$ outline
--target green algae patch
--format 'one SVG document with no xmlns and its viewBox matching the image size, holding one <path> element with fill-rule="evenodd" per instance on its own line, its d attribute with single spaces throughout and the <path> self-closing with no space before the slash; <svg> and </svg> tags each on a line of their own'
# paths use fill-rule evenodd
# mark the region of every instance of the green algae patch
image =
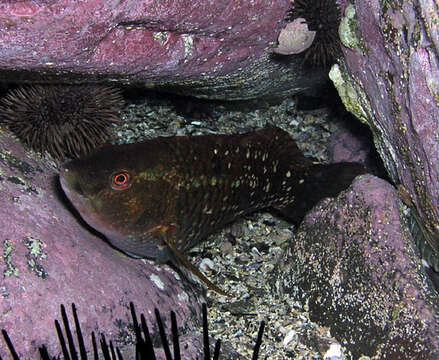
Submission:
<svg viewBox="0 0 439 360">
<path fill-rule="evenodd" d="M 7 239 L 3 241 L 3 245 L 4 249 L 3 252 L 2 259 L 6 266 L 6 267 L 3 273 L 5 277 L 9 277 L 13 275 L 18 277 L 19 271 L 13 264 L 11 255 L 15 250 L 15 248 L 11 242 Z"/>
<path fill-rule="evenodd" d="M 341 99 L 347 110 L 357 117 L 360 120 L 367 125 L 369 125 L 369 118 L 367 112 L 363 109 L 362 103 L 368 103 L 360 100 L 361 98 L 366 99 L 366 93 L 359 93 L 359 87 L 355 88 L 351 85 L 354 80 L 347 81 L 343 76 L 343 74 L 338 64 L 335 64 L 331 69 L 329 73 L 329 77 L 334 84 L 338 92 Z"/>
<path fill-rule="evenodd" d="M 28 235 L 25 239 L 24 243 L 29 252 L 26 256 L 27 258 L 27 262 L 29 270 L 41 278 L 45 279 L 49 276 L 40 262 L 47 258 L 47 254 L 42 250 L 46 245 L 40 240 L 32 237 Z"/>
<path fill-rule="evenodd" d="M 340 39 L 343 45 L 348 48 L 355 50 L 364 55 L 364 46 L 362 42 L 356 19 L 355 7 L 351 3 L 345 10 L 345 16 L 341 19 L 339 28 L 338 30 Z"/>
<path fill-rule="evenodd" d="M 30 236 L 27 236 L 25 240 L 25 246 L 29 249 L 30 253 L 28 253 L 32 256 L 37 257 L 41 259 L 43 259 L 47 258 L 47 254 L 43 252 L 43 248 L 46 246 L 41 240 L 34 238 Z"/>
</svg>

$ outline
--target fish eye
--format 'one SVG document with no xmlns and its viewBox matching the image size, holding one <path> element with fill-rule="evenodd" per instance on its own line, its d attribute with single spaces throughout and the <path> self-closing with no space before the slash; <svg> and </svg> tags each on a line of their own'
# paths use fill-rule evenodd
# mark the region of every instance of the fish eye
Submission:
<svg viewBox="0 0 439 360">
<path fill-rule="evenodd" d="M 126 171 L 121 171 L 114 173 L 111 177 L 111 187 L 115 190 L 124 190 L 130 187 L 132 181 L 131 175 Z"/>
</svg>

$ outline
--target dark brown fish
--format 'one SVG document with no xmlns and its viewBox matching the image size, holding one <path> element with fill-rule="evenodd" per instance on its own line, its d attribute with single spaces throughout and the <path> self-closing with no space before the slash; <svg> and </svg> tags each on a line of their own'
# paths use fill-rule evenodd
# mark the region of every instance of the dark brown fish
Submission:
<svg viewBox="0 0 439 360">
<path fill-rule="evenodd" d="M 69 199 L 87 223 L 100 232 L 116 247 L 129 254 L 156 259 L 162 262 L 180 255 L 241 215 L 271 207 L 277 209 L 287 217 L 297 222 L 321 198 L 335 195 L 350 184 L 354 177 L 364 172 L 364 167 L 355 163 L 343 163 L 327 165 L 314 164 L 312 158 L 305 158 L 287 132 L 275 127 L 268 127 L 262 130 L 240 135 L 211 135 L 191 137 L 162 137 L 135 144 L 103 147 L 83 159 L 71 161 L 62 167 L 60 177 L 62 187 Z"/>
</svg>

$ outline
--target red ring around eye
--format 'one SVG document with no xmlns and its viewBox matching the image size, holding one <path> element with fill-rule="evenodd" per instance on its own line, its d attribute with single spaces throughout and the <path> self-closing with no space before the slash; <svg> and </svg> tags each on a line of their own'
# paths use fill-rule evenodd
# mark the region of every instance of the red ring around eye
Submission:
<svg viewBox="0 0 439 360">
<path fill-rule="evenodd" d="M 128 188 L 131 184 L 131 177 L 129 173 L 125 171 L 121 171 L 116 173 L 112 175 L 111 182 L 111 187 L 116 190 L 123 190 Z"/>
</svg>

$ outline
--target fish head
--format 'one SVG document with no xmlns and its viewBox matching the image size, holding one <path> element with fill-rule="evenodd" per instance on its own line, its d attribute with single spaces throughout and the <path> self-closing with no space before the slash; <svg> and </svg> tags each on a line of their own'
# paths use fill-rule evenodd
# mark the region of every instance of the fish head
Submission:
<svg viewBox="0 0 439 360">
<path fill-rule="evenodd" d="M 126 145 L 102 147 L 86 157 L 68 162 L 60 168 L 60 182 L 64 193 L 81 216 L 88 224 L 106 237 L 113 246 L 130 255 L 145 257 L 166 261 L 167 255 L 167 248 L 162 238 L 163 234 L 155 229 L 160 229 L 166 215 L 163 186 L 167 184 L 165 172 L 156 162 L 157 157 L 141 157 L 135 146 Z"/>
</svg>

